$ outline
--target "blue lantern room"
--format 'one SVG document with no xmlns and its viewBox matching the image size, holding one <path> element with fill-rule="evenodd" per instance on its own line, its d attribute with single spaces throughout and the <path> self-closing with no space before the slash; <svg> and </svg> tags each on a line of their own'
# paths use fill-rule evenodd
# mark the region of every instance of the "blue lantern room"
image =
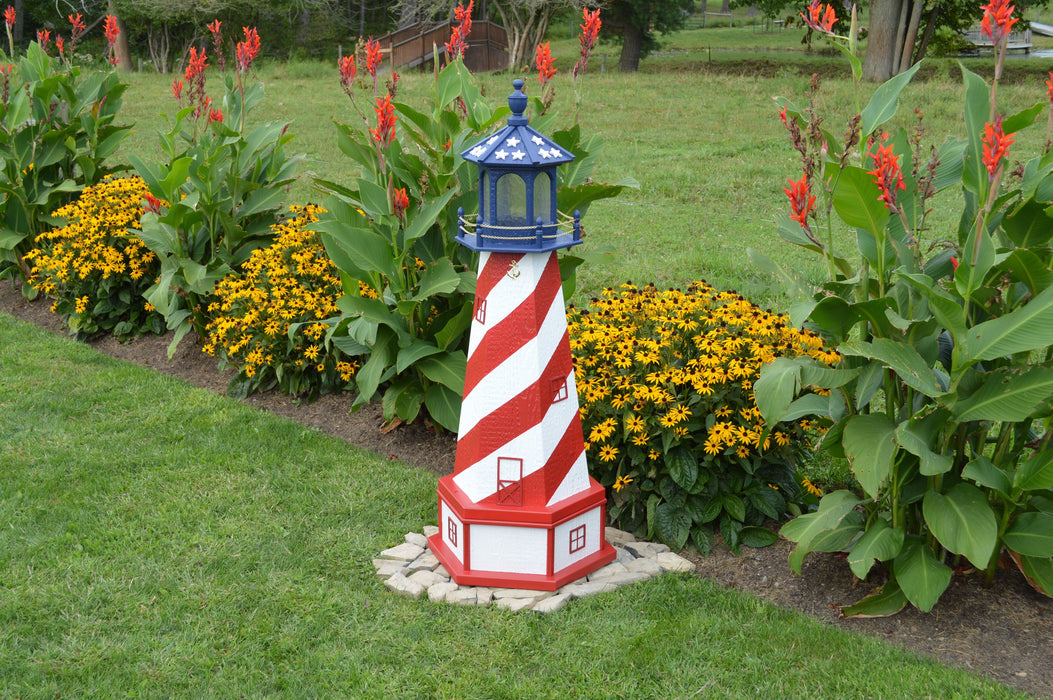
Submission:
<svg viewBox="0 0 1053 700">
<path fill-rule="evenodd" d="M 532 252 L 546 252 L 580 243 L 580 217 L 576 211 L 573 219 L 566 217 L 563 223 L 572 225 L 571 232 L 559 231 L 559 213 L 556 206 L 557 166 L 574 160 L 574 156 L 529 126 L 524 114 L 528 98 L 522 91 L 524 81 L 517 79 L 513 82 L 514 92 L 507 98 L 512 113 L 504 127 L 460 154 L 464 159 L 479 166 L 479 214 L 474 223 L 465 220 L 463 209 L 459 209 L 460 231 L 456 241 L 475 251 L 527 253 Z"/>
</svg>

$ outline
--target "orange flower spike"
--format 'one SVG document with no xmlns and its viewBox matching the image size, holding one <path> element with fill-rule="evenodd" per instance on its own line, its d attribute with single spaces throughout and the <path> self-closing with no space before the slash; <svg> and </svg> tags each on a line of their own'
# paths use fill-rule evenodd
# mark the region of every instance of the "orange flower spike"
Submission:
<svg viewBox="0 0 1053 700">
<path fill-rule="evenodd" d="M 992 0 L 986 5 L 982 6 L 984 12 L 981 24 L 981 33 L 990 39 L 994 45 L 998 45 L 1002 39 L 1009 35 L 1013 26 L 1019 19 L 1012 17 L 1015 7 L 1009 4 L 1009 0 Z"/>
<path fill-rule="evenodd" d="M 4 12 L 4 18 L 6 23 L 8 27 L 13 27 L 16 22 L 16 12 L 14 6 L 8 5 Z"/>
<path fill-rule="evenodd" d="M 1009 147 L 1015 140 L 1015 134 L 1005 134 L 1002 125 L 1002 116 L 997 115 L 994 124 L 986 123 L 983 141 L 983 153 L 982 160 L 989 173 L 989 179 L 993 180 L 1001 167 L 1001 163 Z"/>
<path fill-rule="evenodd" d="M 815 31 L 831 34 L 833 25 L 837 22 L 836 13 L 831 5 L 826 5 L 824 14 L 824 5 L 817 0 L 812 0 L 807 8 L 809 14 L 799 13 L 805 24 Z"/>
<path fill-rule="evenodd" d="M 109 61 L 112 66 L 116 66 L 119 62 L 116 54 L 115 45 L 117 38 L 120 33 L 116 17 L 112 15 L 106 15 L 104 23 L 104 31 L 108 45 L 108 50 L 110 54 Z"/>
<path fill-rule="evenodd" d="M 465 42 L 471 30 L 472 22 L 471 16 L 474 6 L 474 0 L 471 0 L 466 8 L 459 3 L 454 11 L 455 18 L 450 40 L 445 45 L 447 53 L 452 60 L 463 56 L 465 49 Z"/>
<path fill-rule="evenodd" d="M 341 84 L 344 90 L 350 94 L 357 70 L 354 54 L 341 57 L 338 62 Z"/>
<path fill-rule="evenodd" d="M 543 44 L 539 44 L 536 49 L 535 65 L 538 71 L 538 81 L 544 85 L 556 74 L 557 70 L 553 64 L 554 61 L 551 55 L 549 41 Z"/>
<path fill-rule="evenodd" d="M 72 27 L 74 37 L 78 36 L 86 30 L 86 26 L 83 21 L 82 15 L 78 13 L 77 15 L 72 14 L 68 15 L 68 19 Z"/>
<path fill-rule="evenodd" d="M 237 68 L 239 72 L 246 73 L 250 70 L 253 62 L 258 56 L 261 46 L 260 39 L 256 28 L 243 27 L 245 38 L 243 41 L 238 43 L 236 48 Z"/>
<path fill-rule="evenodd" d="M 392 206 L 394 214 L 402 221 L 404 221 L 404 213 L 409 205 L 409 199 L 405 188 L 399 188 L 394 190 L 392 197 Z"/>
<path fill-rule="evenodd" d="M 376 76 L 376 71 L 382 60 L 382 55 L 379 42 L 370 36 L 366 43 L 366 68 L 372 78 L 375 80 Z"/>
<path fill-rule="evenodd" d="M 875 168 L 867 173 L 872 175 L 880 193 L 878 199 L 885 203 L 886 207 L 890 209 L 896 207 L 897 191 L 906 189 L 898 157 L 889 145 L 878 145 L 876 151 L 872 156 Z"/>
<path fill-rule="evenodd" d="M 808 228 L 807 220 L 810 212 L 814 208 L 816 197 L 810 193 L 809 183 L 806 174 L 798 181 L 787 179 L 791 186 L 783 188 L 790 200 L 792 213 L 790 218 L 798 222 L 803 227 Z"/>
<path fill-rule="evenodd" d="M 1045 83 L 1047 87 L 1047 97 L 1051 105 L 1053 105 L 1053 71 L 1049 71 L 1049 79 L 1046 80 Z"/>
<path fill-rule="evenodd" d="M 394 112 L 394 108 L 391 102 L 390 95 L 386 95 L 382 98 L 377 98 L 375 110 L 377 116 L 378 124 L 377 129 L 370 129 L 370 133 L 381 148 L 387 147 L 395 138 L 395 125 L 397 118 Z"/>
<path fill-rule="evenodd" d="M 579 36 L 580 52 L 579 58 L 572 69 L 572 77 L 576 78 L 580 74 L 586 72 L 588 59 L 595 44 L 602 25 L 600 18 L 600 10 L 598 9 L 590 13 L 587 8 L 583 8 L 583 18 L 585 23 L 580 26 L 582 32 Z"/>
</svg>

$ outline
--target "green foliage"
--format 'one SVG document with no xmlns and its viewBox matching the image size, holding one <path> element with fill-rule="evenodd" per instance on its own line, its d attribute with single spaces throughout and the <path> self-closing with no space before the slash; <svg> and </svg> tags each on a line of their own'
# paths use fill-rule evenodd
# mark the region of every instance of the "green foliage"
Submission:
<svg viewBox="0 0 1053 700">
<path fill-rule="evenodd" d="M 246 116 L 263 98 L 263 86 L 259 82 L 245 89 L 228 75 L 221 110 L 226 119 L 213 120 L 209 107 L 192 104 L 179 109 L 168 131 L 158 134 L 164 162 L 133 156 L 131 162 L 156 197 L 170 203 L 158 212 L 149 212 L 142 219 L 142 238 L 161 261 L 160 278 L 145 295 L 176 333 L 170 351 L 191 328 L 199 338 L 205 339 L 209 305 L 217 282 L 248 259 L 254 249 L 272 242 L 272 226 L 285 198 L 285 188 L 293 181 L 300 156 L 287 156 L 285 147 L 293 137 L 283 123 L 266 123 L 249 131 L 244 128 Z"/>
<path fill-rule="evenodd" d="M 824 256 L 830 276 L 811 301 L 797 306 L 792 315 L 815 329 L 844 356 L 838 369 L 819 373 L 809 357 L 779 362 L 763 370 L 757 398 L 767 421 L 781 420 L 799 388 L 831 390 L 831 401 L 814 409 L 830 427 L 823 445 L 834 454 L 847 456 L 862 491 L 862 500 L 843 491 L 826 495 L 817 511 L 788 524 L 782 533 L 798 543 L 790 562 L 798 570 L 806 552 L 846 550 L 854 573 L 862 579 L 876 562 L 884 562 L 892 577 L 884 597 L 862 603 L 858 612 L 908 602 L 929 611 L 950 582 L 952 562 L 961 558 L 993 577 L 1002 548 L 1008 548 L 1039 590 L 1053 596 L 1053 589 L 1039 572 L 1053 561 L 1053 548 L 1047 536 L 1053 481 L 1053 463 L 1046 448 L 1051 434 L 1053 374 L 1053 274 L 1050 269 L 1053 234 L 1053 154 L 1046 152 L 1027 161 L 1011 178 L 1005 178 L 1005 152 L 1015 133 L 1036 122 L 1041 103 L 1004 119 L 995 116 L 994 89 L 964 67 L 966 135 L 925 151 L 920 124 L 909 134 L 901 128 L 887 138 L 879 135 L 894 112 L 906 79 L 900 75 L 878 89 L 844 146 L 822 129 L 812 108 L 802 111 L 781 99 L 793 139 L 828 204 L 812 214 L 781 224 L 780 233 L 791 242 Z M 931 198 L 939 191 L 961 185 L 965 205 L 955 239 L 923 242 Z M 831 232 L 838 218 L 855 234 L 859 251 L 851 256 L 836 249 Z M 818 154 L 824 138 L 830 150 Z M 861 154 L 852 147 L 867 144 Z"/>
<path fill-rule="evenodd" d="M 567 316 L 591 474 L 612 491 L 608 514 L 618 526 L 650 538 L 656 536 L 678 551 L 690 540 L 705 553 L 718 530 L 729 548 L 738 553 L 741 544 L 761 547 L 775 541 L 774 533 L 760 527 L 766 518 L 780 520 L 799 500 L 803 493 L 795 478 L 794 460 L 808 442 L 809 421 L 791 417 L 767 430 L 752 396 L 760 366 L 778 357 L 810 356 L 821 362 L 836 362 L 837 358 L 824 350 L 818 336 L 788 327 L 785 318 L 763 311 L 733 292 L 719 292 L 704 283 L 694 283 L 686 292 L 625 285 L 618 291 L 608 289 L 585 310 L 572 309 Z"/>
<path fill-rule="evenodd" d="M 328 181 L 320 183 L 332 193 L 315 226 L 344 279 L 344 296 L 337 302 L 342 314 L 329 340 L 345 354 L 364 357 L 356 379 L 356 408 L 382 394 L 385 420 L 416 420 L 423 407 L 434 422 L 449 430 L 457 430 L 475 285 L 474 253 L 455 242 L 460 207 L 470 219 L 478 209 L 477 170 L 458 154 L 496 126 L 508 112 L 508 107 L 491 108 L 463 63 L 454 60 L 439 73 L 433 85 L 427 114 L 392 100 L 397 83 L 390 84 L 386 97 L 375 97 L 378 127 L 371 130 L 369 118 L 360 111 L 361 125 L 337 124 L 339 147 L 362 174 L 351 186 Z M 602 143 L 596 136 L 583 143 L 576 127 L 554 134 L 554 140 L 578 158 L 561 172 L 556 204 L 585 211 L 591 201 L 613 196 L 630 182 L 608 187 L 590 182 Z M 571 271 L 581 258 L 564 256 L 564 270 Z M 535 120 L 535 128 L 543 129 L 552 118 Z M 392 129 L 390 140 L 384 136 L 381 121 Z M 568 287 L 573 289 L 573 275 L 564 276 Z M 354 91 L 348 92 L 356 109 Z"/>
<path fill-rule="evenodd" d="M 71 333 L 79 337 L 88 337 L 101 332 L 112 333 L 120 338 L 148 332 L 161 333 L 164 327 L 163 319 L 144 302 L 142 295 L 157 276 L 159 266 L 156 256 L 148 250 L 136 233 L 143 210 L 143 201 L 149 194 L 144 182 L 139 177 L 113 179 L 84 189 L 77 200 L 53 213 L 52 218 L 66 222 L 63 226 L 40 234 L 35 241 L 37 247 L 27 253 L 24 258 L 31 267 L 28 281 L 34 289 L 55 299 L 52 310 L 64 318 Z"/>
<path fill-rule="evenodd" d="M 83 186 L 96 184 L 115 169 L 104 164 L 127 134 L 129 127 L 114 125 L 126 86 L 113 71 L 82 73 L 80 68 L 66 66 L 46 54 L 37 42 L 33 42 L 24 57 L 0 73 L 0 189 L 4 200 L 0 207 L 0 277 L 13 276 L 28 277 L 29 271 L 22 259 L 40 233 L 59 221 L 50 218 L 52 212 L 71 201 Z"/>
</svg>

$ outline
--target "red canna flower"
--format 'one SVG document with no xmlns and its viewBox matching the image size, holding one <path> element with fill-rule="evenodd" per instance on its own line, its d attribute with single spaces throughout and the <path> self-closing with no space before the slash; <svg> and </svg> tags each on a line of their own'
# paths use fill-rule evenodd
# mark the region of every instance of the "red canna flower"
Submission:
<svg viewBox="0 0 1053 700">
<path fill-rule="evenodd" d="M 808 14 L 801 13 L 800 15 L 805 24 L 812 29 L 823 33 L 832 34 L 832 29 L 837 20 L 836 14 L 832 5 L 826 5 L 823 11 L 824 5 L 817 0 L 812 0 L 807 8 Z"/>
<path fill-rule="evenodd" d="M 366 42 L 366 67 L 375 84 L 376 78 L 376 71 L 382 60 L 382 55 L 379 43 L 371 35 Z"/>
<path fill-rule="evenodd" d="M 960 262 L 956 256 L 952 256 L 950 259 L 952 266 L 953 271 L 957 270 L 960 264 Z"/>
<path fill-rule="evenodd" d="M 172 84 L 172 94 L 175 99 L 181 103 L 182 103 L 182 94 L 184 86 L 183 79 L 175 79 Z"/>
<path fill-rule="evenodd" d="M 391 100 L 390 95 L 386 95 L 382 98 L 377 97 L 375 111 L 377 116 L 378 124 L 377 129 L 370 129 L 370 133 L 381 148 L 386 148 L 395 138 L 395 124 L 397 120 Z"/>
<path fill-rule="evenodd" d="M 190 47 L 188 63 L 184 75 L 188 90 L 187 105 L 197 105 L 193 115 L 199 119 L 201 115 L 206 113 L 208 100 L 205 94 L 205 70 L 208 66 L 206 53 L 202 50 L 199 55 L 195 47 Z M 173 84 L 173 93 L 175 93 L 175 84 Z"/>
<path fill-rule="evenodd" d="M 600 19 L 600 10 L 598 9 L 590 13 L 587 8 L 583 8 L 583 14 L 584 24 L 579 25 L 582 31 L 579 37 L 580 51 L 579 58 L 572 70 L 572 77 L 575 78 L 586 71 L 589 56 L 595 45 L 602 23 Z"/>
<path fill-rule="evenodd" d="M 1005 134 L 1002 127 L 1002 115 L 996 115 L 994 124 L 986 123 L 983 141 L 983 153 L 982 160 L 989 173 L 989 179 L 993 181 L 1001 167 L 1001 163 L 1009 147 L 1015 140 L 1015 134 Z"/>
<path fill-rule="evenodd" d="M 894 209 L 896 205 L 897 191 L 906 189 L 898 157 L 890 145 L 879 144 L 871 156 L 874 161 L 874 169 L 867 173 L 873 176 L 879 191 L 879 200 L 884 202 L 887 209 Z"/>
<path fill-rule="evenodd" d="M 536 50 L 535 64 L 538 71 L 538 80 L 544 85 L 556 74 L 557 70 L 553 64 L 553 59 L 550 52 L 550 45 L 547 41 L 546 43 L 537 45 Z"/>
<path fill-rule="evenodd" d="M 404 221 L 404 213 L 409 205 L 409 200 L 405 188 L 394 189 L 392 196 L 392 206 L 394 214 L 402 221 Z"/>
<path fill-rule="evenodd" d="M 162 205 L 161 200 L 155 197 L 151 194 L 148 193 L 143 196 L 145 201 L 144 210 L 159 214 L 161 213 L 161 207 Z"/>
<path fill-rule="evenodd" d="M 986 5 L 982 6 L 984 12 L 981 24 L 981 33 L 990 39 L 996 47 L 1011 33 L 1011 28 L 1019 19 L 1011 17 L 1016 8 L 1009 4 L 1009 0 L 992 0 Z"/>
<path fill-rule="evenodd" d="M 221 28 L 221 21 L 215 18 L 214 21 L 206 26 L 212 36 L 214 53 L 217 58 L 220 71 L 225 71 L 226 67 L 225 62 L 225 57 L 223 51 L 223 42 Z"/>
<path fill-rule="evenodd" d="M 241 73 L 247 73 L 250 69 L 254 60 L 257 58 L 261 47 L 260 39 L 256 28 L 243 27 L 245 37 L 244 41 L 238 43 L 236 48 L 237 64 L 237 70 Z"/>
<path fill-rule="evenodd" d="M 120 31 L 116 17 L 112 15 L 106 15 L 104 23 L 104 31 L 108 44 L 108 50 L 110 54 L 109 60 L 111 65 L 115 66 L 119 63 L 116 55 L 115 44 Z"/>
<path fill-rule="evenodd" d="M 56 47 L 59 53 L 60 57 L 64 59 L 64 40 L 61 35 L 57 35 L 56 40 Z"/>
<path fill-rule="evenodd" d="M 1047 87 L 1047 98 L 1053 106 L 1053 71 L 1049 71 L 1049 79 L 1045 83 Z"/>
<path fill-rule="evenodd" d="M 792 213 L 790 218 L 797 221 L 803 228 L 808 228 L 807 220 L 810 212 L 814 207 L 816 197 L 810 193 L 810 188 L 807 176 L 805 173 L 798 182 L 788 178 L 790 186 L 783 188 L 790 200 Z"/>
<path fill-rule="evenodd" d="M 345 92 L 350 96 L 353 85 L 353 82 L 355 78 L 357 69 L 354 54 L 341 57 L 338 62 L 341 84 Z"/>
<path fill-rule="evenodd" d="M 453 27 L 450 40 L 445 45 L 447 53 L 451 60 L 462 57 L 466 48 L 466 40 L 471 30 L 472 22 L 471 15 L 474 5 L 474 0 L 470 0 L 466 9 L 459 1 L 454 11 L 455 18 L 452 23 Z"/>
<path fill-rule="evenodd" d="M 784 125 L 788 123 L 787 109 L 785 105 L 780 109 L 779 114 L 780 120 Z"/>
<path fill-rule="evenodd" d="M 14 6 L 8 5 L 4 12 L 4 18 L 6 23 L 8 27 L 13 27 L 16 22 L 16 12 Z"/>
<path fill-rule="evenodd" d="M 221 110 L 217 109 L 212 109 L 209 113 L 208 119 L 208 123 L 218 122 L 222 123 L 224 119 L 224 116 Z"/>
<path fill-rule="evenodd" d="M 37 30 L 36 34 L 37 40 L 41 47 L 46 54 L 50 43 L 50 30 Z"/>
</svg>

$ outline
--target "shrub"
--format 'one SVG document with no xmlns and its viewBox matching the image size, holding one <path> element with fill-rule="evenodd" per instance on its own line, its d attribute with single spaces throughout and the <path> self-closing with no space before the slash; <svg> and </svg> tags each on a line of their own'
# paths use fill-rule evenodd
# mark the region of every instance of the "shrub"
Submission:
<svg viewBox="0 0 1053 700">
<path fill-rule="evenodd" d="M 357 363 L 346 360 L 338 348 L 328 347 L 327 336 L 330 327 L 323 320 L 339 313 L 335 303 L 342 291 L 339 273 L 326 254 L 317 233 L 305 228 L 317 220 L 318 206 L 292 207 L 292 217 L 273 226 L 274 244 L 255 250 L 246 263 L 218 283 L 209 312 L 212 319 L 207 327 L 208 337 L 203 350 L 239 366 L 239 374 L 232 382 L 231 393 L 238 395 L 275 386 L 288 393 L 316 393 L 343 389 L 352 379 Z"/>
<path fill-rule="evenodd" d="M 33 246 L 35 237 L 55 224 L 49 217 L 57 209 L 72 201 L 83 186 L 96 184 L 114 171 L 104 164 L 131 127 L 114 125 L 114 121 L 122 103 L 121 97 L 126 87 L 112 71 L 83 74 L 79 68 L 71 67 L 47 55 L 38 42 L 32 42 L 25 56 L 14 65 L 0 66 L 0 151 L 0 192 L 4 193 L 0 207 L 0 276 L 28 276 L 29 270 L 22 257 Z"/>
<path fill-rule="evenodd" d="M 608 289 L 586 309 L 571 308 L 568 319 L 584 431 L 592 476 L 613 491 L 608 514 L 620 527 L 648 536 L 656 535 L 677 550 L 690 538 L 703 553 L 709 550 L 713 533 L 718 527 L 728 547 L 737 552 L 740 542 L 757 547 L 775 541 L 772 532 L 759 527 L 765 517 L 780 519 L 802 491 L 795 479 L 794 459 L 807 443 L 808 421 L 788 420 L 767 430 L 753 399 L 753 386 L 762 365 L 778 357 L 806 355 L 824 363 L 835 363 L 839 356 L 826 350 L 817 335 L 788 327 L 786 318 L 762 310 L 734 292 L 720 292 L 698 281 L 685 291 L 623 285 L 619 291 Z"/>
<path fill-rule="evenodd" d="M 71 332 L 80 337 L 102 332 L 111 332 L 120 338 L 150 330 L 160 334 L 164 329 L 163 319 L 142 299 L 142 294 L 153 282 L 159 270 L 159 261 L 136 234 L 149 192 L 141 178 L 132 177 L 113 179 L 84 189 L 78 199 L 54 212 L 52 217 L 66 220 L 66 225 L 40 234 L 35 239 L 36 247 L 25 255 L 26 263 L 31 265 L 29 281 L 33 288 L 53 298 L 52 310 L 63 317 Z"/>
</svg>

